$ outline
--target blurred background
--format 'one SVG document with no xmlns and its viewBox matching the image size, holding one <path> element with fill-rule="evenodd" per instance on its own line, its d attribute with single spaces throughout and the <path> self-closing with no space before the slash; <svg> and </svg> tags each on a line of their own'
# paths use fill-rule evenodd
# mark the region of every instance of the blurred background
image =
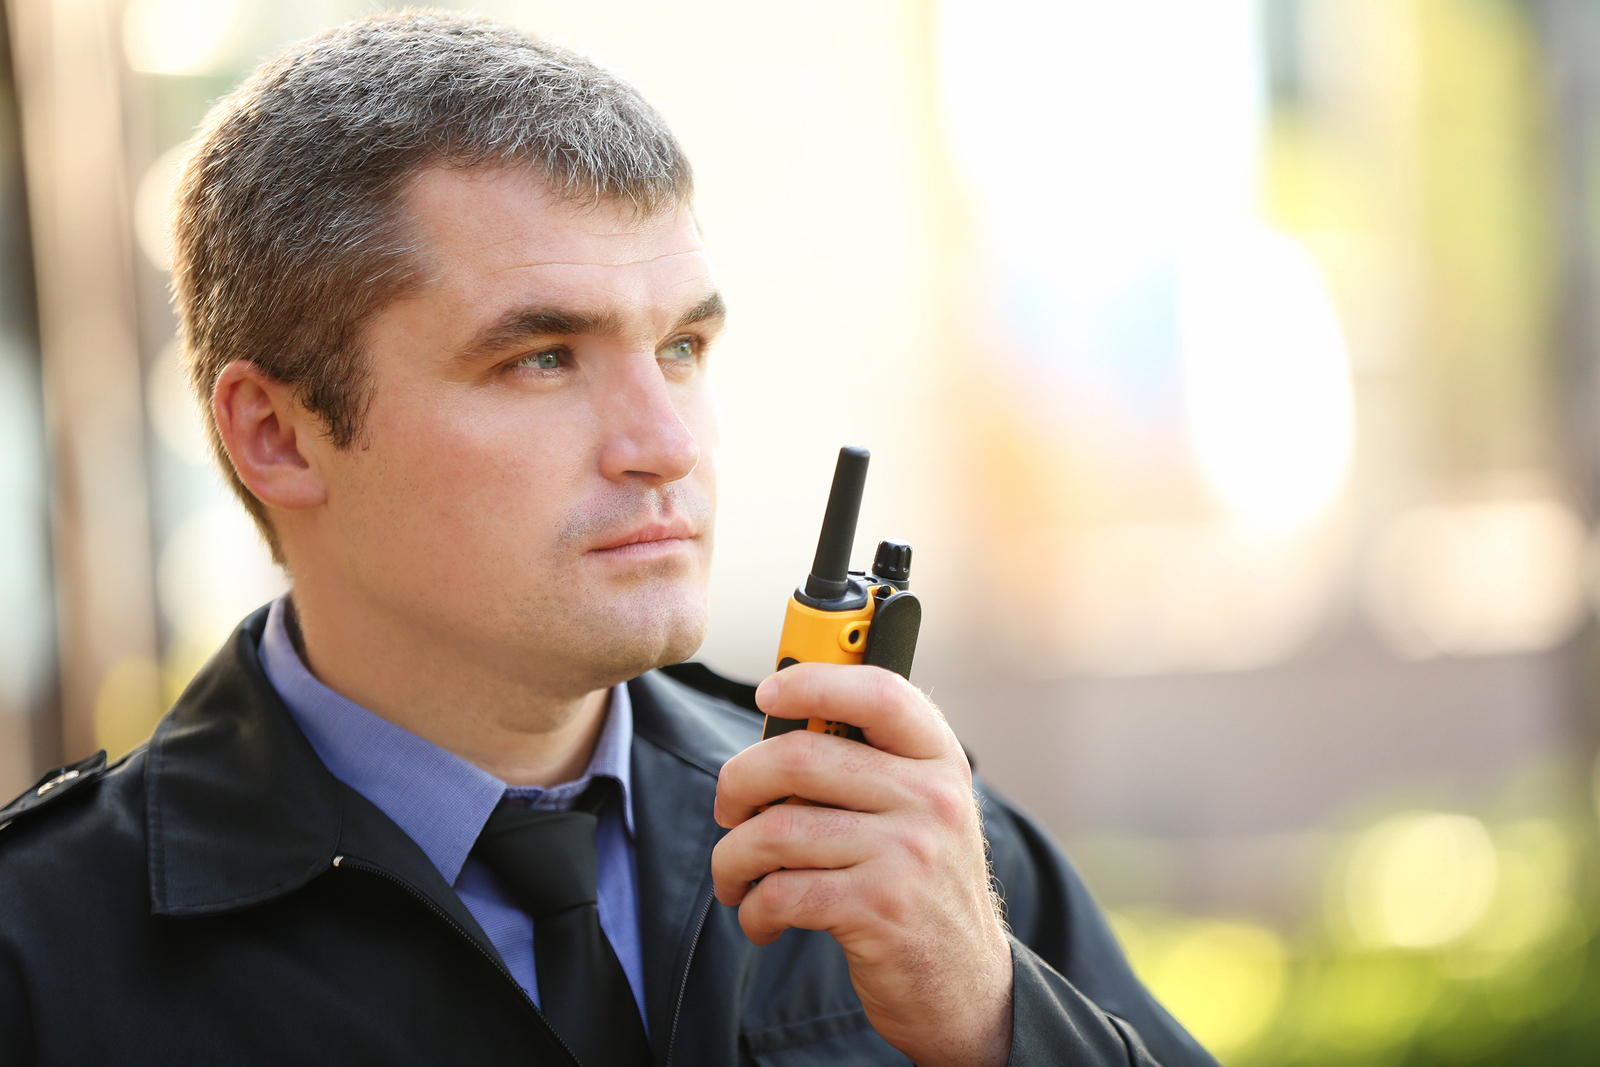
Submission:
<svg viewBox="0 0 1600 1067">
<path fill-rule="evenodd" d="M 634 80 L 670 119 L 697 166 L 698 212 L 733 315 L 714 362 L 725 420 L 713 629 L 701 658 L 749 680 L 769 670 L 786 596 L 808 565 L 837 446 L 858 441 L 875 451 L 857 555 L 885 535 L 910 539 L 928 615 L 915 677 L 946 710 L 986 779 L 1050 825 L 1085 872 L 1145 981 L 1228 1064 L 1589 1064 L 1600 1046 L 1600 868 L 1592 769 L 1600 732 L 1600 499 L 1600 4 L 1577 0 L 821 0 L 808 3 L 491 0 L 473 6 L 596 56 Z M 56 763 L 134 747 L 241 616 L 284 588 L 250 525 L 208 465 L 196 408 L 177 371 L 167 290 L 167 204 L 178 153 L 205 110 L 267 54 L 314 30 L 382 5 L 334 0 L 6 0 L 0 111 L 0 790 L 9 797 Z"/>
</svg>

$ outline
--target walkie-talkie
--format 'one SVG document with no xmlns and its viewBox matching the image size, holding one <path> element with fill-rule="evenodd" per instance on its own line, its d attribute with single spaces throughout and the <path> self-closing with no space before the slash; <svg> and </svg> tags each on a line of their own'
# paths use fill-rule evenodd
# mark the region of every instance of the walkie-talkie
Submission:
<svg viewBox="0 0 1600 1067">
<path fill-rule="evenodd" d="M 871 572 L 851 571 L 849 566 L 870 455 L 864 447 L 848 446 L 841 448 L 811 573 L 789 600 L 779 644 L 776 669 L 780 671 L 801 661 L 877 665 L 909 678 L 922 616 L 920 600 L 908 589 L 912 550 L 905 541 L 883 540 L 878 545 Z M 816 718 L 805 720 L 768 717 L 764 721 L 763 740 L 800 728 L 865 741 L 864 735 L 853 725 Z"/>
</svg>

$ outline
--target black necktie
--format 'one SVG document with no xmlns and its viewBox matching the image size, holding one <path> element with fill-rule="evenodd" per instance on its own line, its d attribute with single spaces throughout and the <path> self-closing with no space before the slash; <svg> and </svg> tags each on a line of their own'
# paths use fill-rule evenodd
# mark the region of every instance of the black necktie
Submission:
<svg viewBox="0 0 1600 1067">
<path fill-rule="evenodd" d="M 651 1059 L 647 1038 L 625 972 L 600 926 L 597 905 L 597 852 L 595 836 L 599 813 L 617 789 L 613 778 L 596 778 L 578 802 L 578 810 L 567 812 L 540 811 L 502 804 L 493 811 L 472 852 L 491 868 L 514 899 L 534 920 L 534 953 L 541 1008 L 547 1020 L 586 1067 L 649 1066 Z"/>
</svg>

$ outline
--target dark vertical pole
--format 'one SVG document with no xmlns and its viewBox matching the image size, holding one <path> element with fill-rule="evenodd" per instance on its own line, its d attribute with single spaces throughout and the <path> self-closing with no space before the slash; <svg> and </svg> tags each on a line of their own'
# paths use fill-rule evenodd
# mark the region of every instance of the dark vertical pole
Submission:
<svg viewBox="0 0 1600 1067">
<path fill-rule="evenodd" d="M 98 748 L 95 717 L 103 697 L 155 706 L 160 696 L 156 673 L 157 644 L 145 426 L 124 134 L 121 4 L 115 0 L 6 0 L 27 183 L 51 478 L 51 521 L 57 609 L 64 759 L 79 759 Z M 107 686 L 119 678 L 132 679 L 127 686 Z"/>
<path fill-rule="evenodd" d="M 0 6 L 0 420 L 0 438 L 6 442 L 0 452 L 0 614 L 0 799 L 0 803 L 27 786 L 44 769 L 62 762 L 59 686 L 56 664 L 48 496 L 36 293 L 9 18 Z"/>
<path fill-rule="evenodd" d="M 1555 369 L 1563 465 L 1580 511 L 1592 525 L 1600 514 L 1600 315 L 1595 306 L 1600 293 L 1595 254 L 1595 217 L 1591 202 L 1597 191 L 1594 161 L 1596 121 L 1600 106 L 1600 8 L 1590 0 L 1527 0 L 1541 46 L 1551 152 L 1552 223 L 1556 258 Z M 1573 751 L 1591 757 L 1600 741 L 1600 628 L 1591 621 L 1565 651 L 1570 663 Z"/>
<path fill-rule="evenodd" d="M 1600 101 L 1600 47 L 1600 8 L 1588 0 L 1537 0 L 1533 7 L 1542 47 L 1552 158 L 1553 229 L 1557 263 L 1556 352 L 1567 461 L 1582 506 L 1593 519 L 1600 494 L 1600 342 L 1600 319 L 1596 313 L 1595 217 L 1590 203 L 1596 192 L 1593 159 L 1597 105 Z"/>
</svg>

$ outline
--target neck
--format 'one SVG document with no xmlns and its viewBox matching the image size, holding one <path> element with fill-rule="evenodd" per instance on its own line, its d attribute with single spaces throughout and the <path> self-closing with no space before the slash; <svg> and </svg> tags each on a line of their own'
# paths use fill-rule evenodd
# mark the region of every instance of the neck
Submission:
<svg viewBox="0 0 1600 1067">
<path fill-rule="evenodd" d="M 379 612 L 349 610 L 336 599 L 307 593 L 296 587 L 289 605 L 288 628 L 304 664 L 318 680 L 349 700 L 464 759 L 511 786 L 550 786 L 579 777 L 588 764 L 605 720 L 609 689 L 574 694 L 554 694 L 529 679 L 496 671 L 481 661 L 457 656 L 433 635 L 421 633 Z"/>
</svg>

